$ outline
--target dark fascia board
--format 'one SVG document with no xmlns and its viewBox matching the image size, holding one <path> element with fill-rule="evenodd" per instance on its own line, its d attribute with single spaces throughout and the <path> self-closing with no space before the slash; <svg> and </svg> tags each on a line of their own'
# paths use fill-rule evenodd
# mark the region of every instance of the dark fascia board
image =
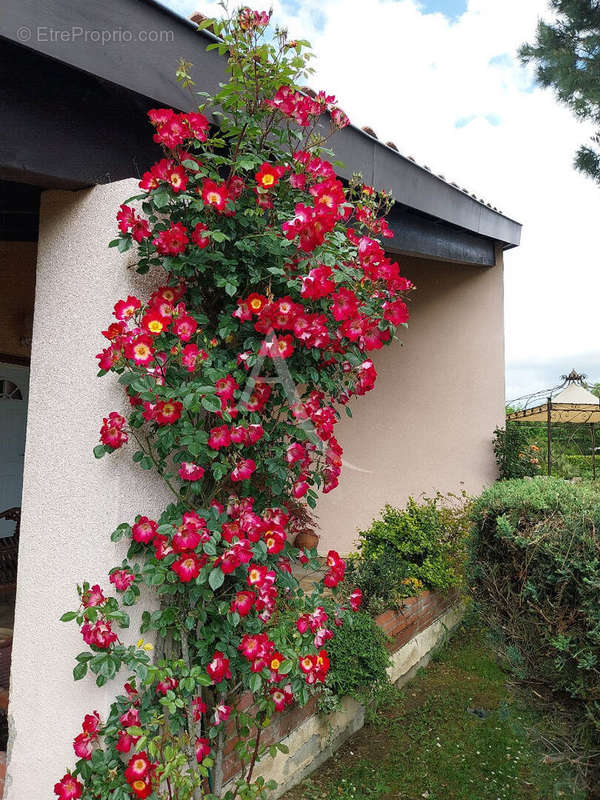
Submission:
<svg viewBox="0 0 600 800">
<path fill-rule="evenodd" d="M 470 233 L 403 207 L 396 203 L 388 215 L 388 224 L 394 236 L 384 242 L 386 251 L 393 255 L 408 255 L 464 264 L 492 267 L 496 265 L 496 246 L 494 240 Z"/>
<path fill-rule="evenodd" d="M 4 0 L 0 24 L 0 35 L 67 64 L 175 108 L 190 109 L 194 98 L 175 81 L 174 74 L 179 59 L 183 58 L 194 63 L 194 74 L 203 91 L 213 92 L 226 77 L 226 61 L 216 51 L 206 52 L 206 46 L 212 37 L 205 32 L 199 35 L 194 24 L 154 0 L 95 0 L 89 3 L 78 0 Z M 356 127 L 350 125 L 329 140 L 337 158 L 347 165 L 338 172 L 347 179 L 353 172 L 361 172 L 365 180 L 380 189 L 390 190 L 398 203 L 473 233 L 501 243 L 506 248 L 520 244 L 521 225 L 470 196 Z M 101 43 L 92 39 L 91 32 L 109 31 L 108 41 Z M 160 42 L 147 42 L 149 32 L 162 37 Z"/>
<path fill-rule="evenodd" d="M 356 127 L 350 126 L 329 139 L 336 156 L 345 166 L 338 169 L 339 174 L 349 179 L 354 172 L 361 173 L 365 181 L 380 189 L 391 191 L 394 200 L 401 205 L 413 209 L 471 232 L 498 241 L 506 248 L 519 246 L 521 236 L 521 224 L 490 208 Z"/>
</svg>

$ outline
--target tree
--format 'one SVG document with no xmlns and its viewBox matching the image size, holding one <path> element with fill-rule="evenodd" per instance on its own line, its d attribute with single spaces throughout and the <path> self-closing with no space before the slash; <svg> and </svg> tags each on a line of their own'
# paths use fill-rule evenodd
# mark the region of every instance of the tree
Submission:
<svg viewBox="0 0 600 800">
<path fill-rule="evenodd" d="M 524 63 L 535 62 L 537 79 L 542 86 L 553 88 L 559 100 L 569 106 L 581 120 L 588 120 L 598 126 L 598 130 L 591 138 L 591 145 L 582 145 L 577 152 L 575 159 L 575 168 L 600 183 L 600 3 L 596 0 L 550 0 L 550 8 L 557 16 L 552 23 L 539 20 L 535 43 L 521 46 L 520 57 Z"/>
</svg>

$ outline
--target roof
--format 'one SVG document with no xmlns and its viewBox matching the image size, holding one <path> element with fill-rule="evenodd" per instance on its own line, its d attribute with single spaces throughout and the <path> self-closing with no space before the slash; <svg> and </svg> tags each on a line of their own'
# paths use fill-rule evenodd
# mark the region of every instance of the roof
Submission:
<svg viewBox="0 0 600 800">
<path fill-rule="evenodd" d="M 553 404 L 578 404 L 597 405 L 600 403 L 600 399 L 597 397 L 583 385 L 572 382 L 554 396 L 553 400 Z"/>
<path fill-rule="evenodd" d="M 198 33 L 195 24 L 172 11 L 156 0 L 97 0 L 93 3 L 82 3 L 78 0 L 5 0 L 0 18 L 0 35 L 23 50 L 27 49 L 63 65 L 155 103 L 188 110 L 194 103 L 193 96 L 174 80 L 175 69 L 180 57 L 191 61 L 205 91 L 213 92 L 226 77 L 226 61 L 216 50 L 206 52 L 206 44 L 211 35 L 205 31 Z M 456 261 L 490 266 L 495 264 L 495 247 L 510 248 L 520 244 L 521 225 L 463 189 L 398 152 L 395 147 L 384 143 L 368 132 L 351 125 L 336 134 L 330 142 L 337 156 L 346 166 L 338 171 L 345 179 L 359 171 L 365 180 L 378 188 L 391 191 L 396 203 L 391 217 L 397 216 L 399 230 L 407 233 L 401 252 L 420 254 L 421 241 L 427 237 L 428 250 L 423 254 Z M 4 144 L 5 159 L 14 173 L 22 166 L 23 156 L 16 157 L 12 150 L 22 150 L 23 144 L 16 141 L 14 149 Z M 112 32 L 107 41 L 99 43 L 71 33 L 76 29 L 80 31 Z M 139 36 L 149 32 L 170 34 L 158 44 L 149 44 Z M 120 41 L 114 30 L 128 33 L 131 40 Z M 64 184 L 76 184 L 75 175 L 65 176 Z M 49 35 L 52 30 L 67 33 L 66 37 Z M 96 147 L 93 157 L 101 157 Z M 87 160 L 82 157 L 82 172 Z"/>
<path fill-rule="evenodd" d="M 596 424 L 600 423 L 600 405 L 596 397 L 596 404 L 558 403 L 552 401 L 550 411 L 550 419 L 551 423 Z M 511 413 L 506 417 L 507 421 L 522 422 L 548 422 L 548 403 L 532 408 Z"/>
<path fill-rule="evenodd" d="M 582 376 L 577 376 L 574 370 L 570 376 L 566 376 L 564 388 L 558 387 L 560 391 L 549 390 L 550 394 L 546 403 L 529 408 L 525 408 L 507 415 L 507 421 L 526 422 L 547 422 L 550 415 L 550 422 L 557 422 L 579 424 L 600 422 L 600 398 L 597 397 L 583 385 Z"/>
</svg>

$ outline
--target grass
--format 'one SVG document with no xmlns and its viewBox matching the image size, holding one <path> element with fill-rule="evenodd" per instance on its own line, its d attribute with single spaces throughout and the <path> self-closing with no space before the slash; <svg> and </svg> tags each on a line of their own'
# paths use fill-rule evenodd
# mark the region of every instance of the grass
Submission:
<svg viewBox="0 0 600 800">
<path fill-rule="evenodd" d="M 507 676 L 499 666 L 484 633 L 475 627 L 462 629 L 415 680 L 398 692 L 394 701 L 378 718 L 375 724 L 368 725 L 348 740 L 338 753 L 308 779 L 285 795 L 284 800 L 472 800 L 553 800 L 557 798 L 584 800 L 586 794 L 576 791 L 568 764 L 552 763 L 536 745 L 544 724 L 539 712 L 525 704 L 522 693 L 517 696 L 507 682 Z"/>
</svg>

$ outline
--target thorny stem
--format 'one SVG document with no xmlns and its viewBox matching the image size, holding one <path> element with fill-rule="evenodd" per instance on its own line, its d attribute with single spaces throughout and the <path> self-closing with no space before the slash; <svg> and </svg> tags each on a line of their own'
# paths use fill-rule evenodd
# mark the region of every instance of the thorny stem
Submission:
<svg viewBox="0 0 600 800">
<path fill-rule="evenodd" d="M 133 429 L 131 433 L 141 450 L 150 458 L 157 469 L 158 473 L 164 481 L 170 490 L 174 493 L 178 500 L 181 499 L 178 491 L 174 488 L 166 477 L 162 473 L 159 467 L 159 464 L 153 453 L 150 443 L 147 437 L 145 437 L 146 447 L 143 444 Z"/>
<path fill-rule="evenodd" d="M 250 785 L 254 768 L 257 761 L 262 730 L 262 724 L 265 718 L 265 713 L 263 712 L 257 716 L 257 733 L 255 745 L 252 758 L 250 763 L 248 775 L 246 781 L 247 785 Z"/>
<path fill-rule="evenodd" d="M 195 757 L 194 744 L 196 736 L 195 726 L 193 718 L 193 700 L 190 701 L 185 710 L 189 739 L 189 745 L 187 751 L 187 755 L 190 771 L 193 775 L 196 771 L 197 765 Z M 187 636 L 187 632 L 183 623 L 179 623 L 178 627 L 181 640 L 181 649 L 184 662 L 189 670 L 191 666 Z M 201 800 L 203 792 L 201 786 L 197 786 L 194 790 L 193 796 L 194 800 Z"/>
</svg>

